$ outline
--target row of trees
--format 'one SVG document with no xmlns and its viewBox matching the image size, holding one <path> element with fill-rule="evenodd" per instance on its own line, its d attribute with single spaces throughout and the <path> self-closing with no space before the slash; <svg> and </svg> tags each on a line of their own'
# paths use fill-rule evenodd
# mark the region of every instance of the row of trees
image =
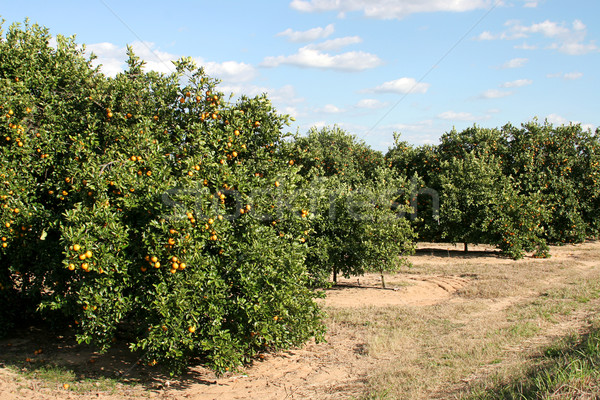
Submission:
<svg viewBox="0 0 600 400">
<path fill-rule="evenodd" d="M 508 126 L 496 131 L 477 127 L 444 135 L 440 145 L 415 147 L 398 140 L 385 156 L 337 127 L 314 130 L 303 136 L 283 134 L 290 117 L 278 114 L 265 96 L 228 101 L 215 82 L 186 58 L 175 63 L 176 73 L 166 75 L 144 71 L 142 62 L 130 50 L 127 71 L 109 79 L 95 69 L 72 38 L 57 37 L 57 48 L 50 47 L 47 29 L 25 23 L 0 34 L 0 334 L 8 332 L 21 321 L 41 318 L 56 326 L 74 325 L 78 340 L 107 349 L 121 336 L 151 365 L 164 365 L 177 373 L 195 356 L 220 373 L 249 361 L 259 353 L 300 344 L 311 337 L 322 338 L 323 326 L 314 288 L 327 285 L 332 277 L 356 275 L 372 270 L 383 272 L 402 265 L 419 240 L 496 244 L 506 254 L 516 258 L 529 249 L 545 256 L 548 242 L 579 241 L 598 234 L 598 136 L 574 126 L 557 128 L 533 122 L 521 128 Z"/>
<path fill-rule="evenodd" d="M 443 135 L 439 145 L 413 147 L 396 137 L 396 144 L 385 156 L 392 168 L 416 179 L 439 194 L 439 217 L 432 213 L 430 200 L 421 197 L 421 204 L 426 211 L 415 226 L 422 240 L 459 242 L 466 243 L 496 244 L 504 253 L 514 258 L 521 258 L 524 251 L 535 251 L 538 256 L 547 256 L 547 244 L 579 242 L 599 235 L 598 214 L 600 210 L 600 143 L 599 132 L 584 131 L 580 125 L 554 126 L 548 123 L 541 124 L 535 120 L 520 127 L 507 125 L 499 129 L 488 129 L 475 126 L 460 132 L 452 131 Z"/>
</svg>

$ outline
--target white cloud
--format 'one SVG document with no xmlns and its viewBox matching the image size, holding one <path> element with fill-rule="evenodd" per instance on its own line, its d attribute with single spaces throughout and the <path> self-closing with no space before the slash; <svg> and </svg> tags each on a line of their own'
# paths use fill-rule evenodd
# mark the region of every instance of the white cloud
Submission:
<svg viewBox="0 0 600 400">
<path fill-rule="evenodd" d="M 384 93 L 396 93 L 400 94 L 417 93 L 426 93 L 431 84 L 421 82 L 417 82 L 414 78 L 403 77 L 395 80 L 385 82 L 369 91 Z"/>
<path fill-rule="evenodd" d="M 563 76 L 564 79 L 571 80 L 579 79 L 579 78 L 583 77 L 583 73 L 579 72 L 572 72 L 568 73 L 565 73 Z"/>
<path fill-rule="evenodd" d="M 338 107 L 332 104 L 328 104 L 320 108 L 315 111 L 318 112 L 330 114 L 337 114 L 342 113 L 346 110 L 341 109 Z"/>
<path fill-rule="evenodd" d="M 325 38 L 331 35 L 334 31 L 334 24 L 330 24 L 323 28 L 321 27 L 314 28 L 304 31 L 293 31 L 290 27 L 284 31 L 277 34 L 276 36 L 287 36 L 289 41 L 296 42 L 310 42 L 316 40 Z"/>
<path fill-rule="evenodd" d="M 482 93 L 479 97 L 485 99 L 494 99 L 506 97 L 511 95 L 514 93 L 511 91 L 506 91 L 495 89 L 489 89 Z"/>
<path fill-rule="evenodd" d="M 533 81 L 528 79 L 519 79 L 512 81 L 503 83 L 500 87 L 505 88 L 510 88 L 521 87 L 525 86 L 530 85 L 534 82 Z"/>
<path fill-rule="evenodd" d="M 534 50 L 538 48 L 537 46 L 528 44 L 529 43 L 522 43 L 522 44 L 514 46 L 515 49 L 528 50 Z"/>
<path fill-rule="evenodd" d="M 284 64 L 307 68 L 311 68 L 330 69 L 346 71 L 359 71 L 376 67 L 383 63 L 376 55 L 360 51 L 355 51 L 332 55 L 306 46 L 299 49 L 297 53 L 289 56 L 284 56 L 266 57 L 261 64 L 261 66 L 268 67 L 275 67 Z"/>
<path fill-rule="evenodd" d="M 353 44 L 361 43 L 362 39 L 357 36 L 349 36 L 345 37 L 327 40 L 320 43 L 310 44 L 305 47 L 313 50 L 324 51 L 336 51 L 346 46 Z"/>
<path fill-rule="evenodd" d="M 476 39 L 481 40 L 512 40 L 522 38 L 529 38 L 535 35 L 540 35 L 545 38 L 553 40 L 546 48 L 553 49 L 566 54 L 573 55 L 581 55 L 599 51 L 600 49 L 594 41 L 586 42 L 587 28 L 585 24 L 580 20 L 576 19 L 570 25 L 563 22 L 558 22 L 547 20 L 529 25 L 522 25 L 520 21 L 516 20 L 510 20 L 505 23 L 508 29 L 503 32 L 496 34 L 486 31 L 482 32 Z"/>
<path fill-rule="evenodd" d="M 257 74 L 255 68 L 251 65 L 246 63 L 233 61 L 227 61 L 222 63 L 212 62 L 203 62 L 201 59 L 197 60 L 198 64 L 204 66 L 206 73 L 212 77 L 218 78 L 225 82 L 244 82 L 249 81 L 255 78 Z"/>
<path fill-rule="evenodd" d="M 477 117 L 472 114 L 468 112 L 462 112 L 447 111 L 440 113 L 437 117 L 441 119 L 447 120 L 462 121 L 473 121 L 477 120 L 482 119 L 481 117 Z"/>
<path fill-rule="evenodd" d="M 478 40 L 483 40 L 481 41 L 488 40 L 494 40 L 498 39 L 498 35 L 495 35 L 488 31 L 485 31 L 475 38 Z"/>
<path fill-rule="evenodd" d="M 538 5 L 538 1 L 527 1 L 523 6 L 523 7 L 528 8 L 536 8 Z"/>
<path fill-rule="evenodd" d="M 593 130 L 597 128 L 592 124 L 584 124 L 578 121 L 573 121 L 554 113 L 552 113 L 545 117 L 546 121 L 554 125 L 562 126 L 563 125 L 581 125 L 583 130 Z"/>
<path fill-rule="evenodd" d="M 101 71 L 108 76 L 114 76 L 121 72 L 127 67 L 126 63 L 127 57 L 127 48 L 118 46 L 112 43 L 105 42 L 86 45 L 86 54 L 94 53 L 97 57 L 93 62 L 94 66 L 101 65 Z M 175 69 L 171 61 L 180 58 L 175 55 L 165 52 L 155 48 L 155 44 L 151 42 L 144 42 L 136 41 L 131 44 L 134 54 L 146 62 L 145 66 L 146 70 L 151 70 L 163 73 L 173 73 Z"/>
<path fill-rule="evenodd" d="M 86 52 L 89 56 L 92 52 L 97 58 L 91 63 L 95 66 L 101 65 L 101 71 L 108 76 L 114 76 L 123 71 L 125 65 L 126 53 L 126 48 L 120 48 L 112 43 L 105 42 L 86 45 Z"/>
<path fill-rule="evenodd" d="M 522 67 L 528 62 L 528 58 L 514 58 L 510 60 L 503 64 L 501 68 L 505 69 L 514 68 L 518 68 Z"/>
<path fill-rule="evenodd" d="M 574 72 L 564 73 L 560 72 L 562 73 L 547 74 L 546 76 L 549 78 L 561 78 L 567 80 L 575 80 L 580 78 L 583 77 L 583 73 L 579 72 Z"/>
<path fill-rule="evenodd" d="M 338 12 L 340 16 L 344 16 L 348 12 L 361 12 L 367 17 L 379 19 L 401 19 L 411 14 L 420 13 L 445 11 L 454 12 L 461 12 L 487 8 L 493 3 L 489 0 L 455 0 L 451 1 L 439 0 L 405 0 L 401 1 L 379 0 L 353 0 L 349 1 L 331 0 L 291 0 L 290 7 L 296 10 L 304 12 L 318 12 L 331 11 Z"/>
<path fill-rule="evenodd" d="M 565 53 L 569 55 L 582 55 L 590 53 L 599 51 L 600 50 L 595 43 L 590 43 L 584 44 L 586 43 L 572 42 L 565 42 L 565 43 L 554 45 L 549 48 L 556 48 L 561 52 Z"/>
<path fill-rule="evenodd" d="M 549 123 L 551 123 L 555 125 L 563 125 L 568 124 L 569 121 L 563 117 L 553 113 L 547 116 L 546 119 Z"/>
<path fill-rule="evenodd" d="M 255 78 L 257 74 L 255 68 L 251 65 L 246 63 L 233 61 L 217 62 L 205 61 L 201 58 L 194 59 L 198 66 L 203 66 L 208 74 L 212 77 L 218 78 L 225 82 L 243 82 L 251 80 Z M 120 47 L 108 42 L 86 45 L 86 52 L 95 54 L 98 58 L 94 61 L 94 65 L 102 65 L 101 71 L 108 76 L 114 76 L 125 70 L 126 66 L 127 52 L 126 47 Z M 142 42 L 136 41 L 131 44 L 134 54 L 145 61 L 145 70 L 150 70 L 165 73 L 171 73 L 175 71 L 172 61 L 180 58 L 180 56 L 162 51 L 156 47 L 154 43 L 150 42 Z"/>
<path fill-rule="evenodd" d="M 304 102 L 305 99 L 298 96 L 295 89 L 292 85 L 285 85 L 279 88 L 271 88 L 267 87 L 241 83 L 243 84 L 235 84 L 231 85 L 225 84 L 218 87 L 219 90 L 225 93 L 232 93 L 235 95 L 243 94 L 249 97 L 253 97 L 265 93 L 267 93 L 270 100 L 275 104 L 279 104 L 288 106 L 298 104 Z"/>
<path fill-rule="evenodd" d="M 371 109 L 378 109 L 386 107 L 389 103 L 385 102 L 382 102 L 376 99 L 362 99 L 354 106 L 358 108 Z"/>
</svg>

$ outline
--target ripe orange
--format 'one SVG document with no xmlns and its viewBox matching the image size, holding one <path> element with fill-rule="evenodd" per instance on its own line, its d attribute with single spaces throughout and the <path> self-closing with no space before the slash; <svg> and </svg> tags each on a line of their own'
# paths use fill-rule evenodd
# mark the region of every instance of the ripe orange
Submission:
<svg viewBox="0 0 600 400">
<path fill-rule="evenodd" d="M 188 329 L 188 330 L 190 333 L 194 333 L 196 330 L 197 329 L 193 326 L 190 326 Z"/>
<path fill-rule="evenodd" d="M 85 252 L 85 256 L 88 258 L 92 258 L 93 254 L 90 250 L 89 250 Z"/>
</svg>

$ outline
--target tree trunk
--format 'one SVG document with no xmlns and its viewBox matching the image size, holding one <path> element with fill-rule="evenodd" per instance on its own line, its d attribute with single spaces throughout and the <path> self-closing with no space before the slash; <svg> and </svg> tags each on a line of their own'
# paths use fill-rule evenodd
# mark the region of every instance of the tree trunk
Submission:
<svg viewBox="0 0 600 400">
<path fill-rule="evenodd" d="M 468 246 L 467 242 L 464 242 L 464 252 L 468 252 Z"/>
<path fill-rule="evenodd" d="M 335 265 L 333 268 L 333 280 L 334 284 L 337 284 L 337 268 Z"/>
<path fill-rule="evenodd" d="M 380 274 L 381 278 L 382 288 L 384 288 L 385 290 L 386 286 L 385 281 L 383 273 L 383 271 L 381 271 Z"/>
</svg>

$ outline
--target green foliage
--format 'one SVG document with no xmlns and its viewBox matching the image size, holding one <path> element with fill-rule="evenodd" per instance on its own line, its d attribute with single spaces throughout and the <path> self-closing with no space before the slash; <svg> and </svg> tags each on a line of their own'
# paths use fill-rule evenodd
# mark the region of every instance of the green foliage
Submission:
<svg viewBox="0 0 600 400">
<path fill-rule="evenodd" d="M 408 220 L 401 217 L 409 210 L 406 205 L 409 198 L 408 185 L 405 179 L 399 178 L 388 169 L 383 167 L 383 159 L 380 154 L 337 127 L 310 130 L 307 136 L 296 137 L 295 141 L 288 145 L 287 153 L 300 167 L 300 173 L 306 177 L 307 190 L 311 198 L 311 213 L 310 220 L 313 232 L 308 241 L 309 250 L 307 264 L 316 282 L 324 283 L 332 275 L 335 282 L 339 274 L 348 277 L 352 275 L 361 275 L 370 270 L 391 271 L 407 260 L 402 257 L 414 251 L 414 233 Z"/>
<path fill-rule="evenodd" d="M 586 237 L 598 235 L 598 222 L 600 201 L 600 186 L 598 181 L 600 170 L 600 144 L 597 132 L 584 131 L 580 125 L 554 127 L 549 123 L 541 124 L 533 121 L 518 128 L 508 125 L 504 128 L 505 134 L 510 141 L 509 153 L 505 167 L 506 173 L 515 177 L 520 191 L 527 194 L 540 193 L 548 213 L 542 221 L 545 231 L 545 237 L 552 242 L 582 242 Z"/>
<path fill-rule="evenodd" d="M 16 322 L 12 310 L 22 304 L 21 314 L 40 312 L 55 321 L 60 313 L 78 328 L 77 340 L 108 348 L 119 334 L 125 335 L 132 349 L 141 349 L 148 363 L 165 365 L 172 371 L 181 371 L 192 357 L 199 357 L 218 371 L 234 368 L 262 351 L 289 347 L 322 335 L 319 310 L 314 300 L 316 294 L 308 289 L 310 277 L 304 263 L 308 249 L 304 237 L 309 225 L 299 211 L 307 207 L 306 198 L 294 195 L 302 178 L 295 167 L 272 153 L 284 139 L 282 132 L 288 117 L 277 114 L 265 96 L 226 102 L 213 80 L 186 58 L 176 63 L 176 74 L 166 75 L 143 71 L 143 63 L 129 50 L 128 70 L 110 79 L 93 69 L 73 40 L 57 37 L 58 48 L 50 48 L 48 30 L 28 25 L 12 25 L 0 46 L 0 106 L 2 110 L 0 156 L 0 214 L 2 245 L 0 249 L 1 327 Z"/>
</svg>

